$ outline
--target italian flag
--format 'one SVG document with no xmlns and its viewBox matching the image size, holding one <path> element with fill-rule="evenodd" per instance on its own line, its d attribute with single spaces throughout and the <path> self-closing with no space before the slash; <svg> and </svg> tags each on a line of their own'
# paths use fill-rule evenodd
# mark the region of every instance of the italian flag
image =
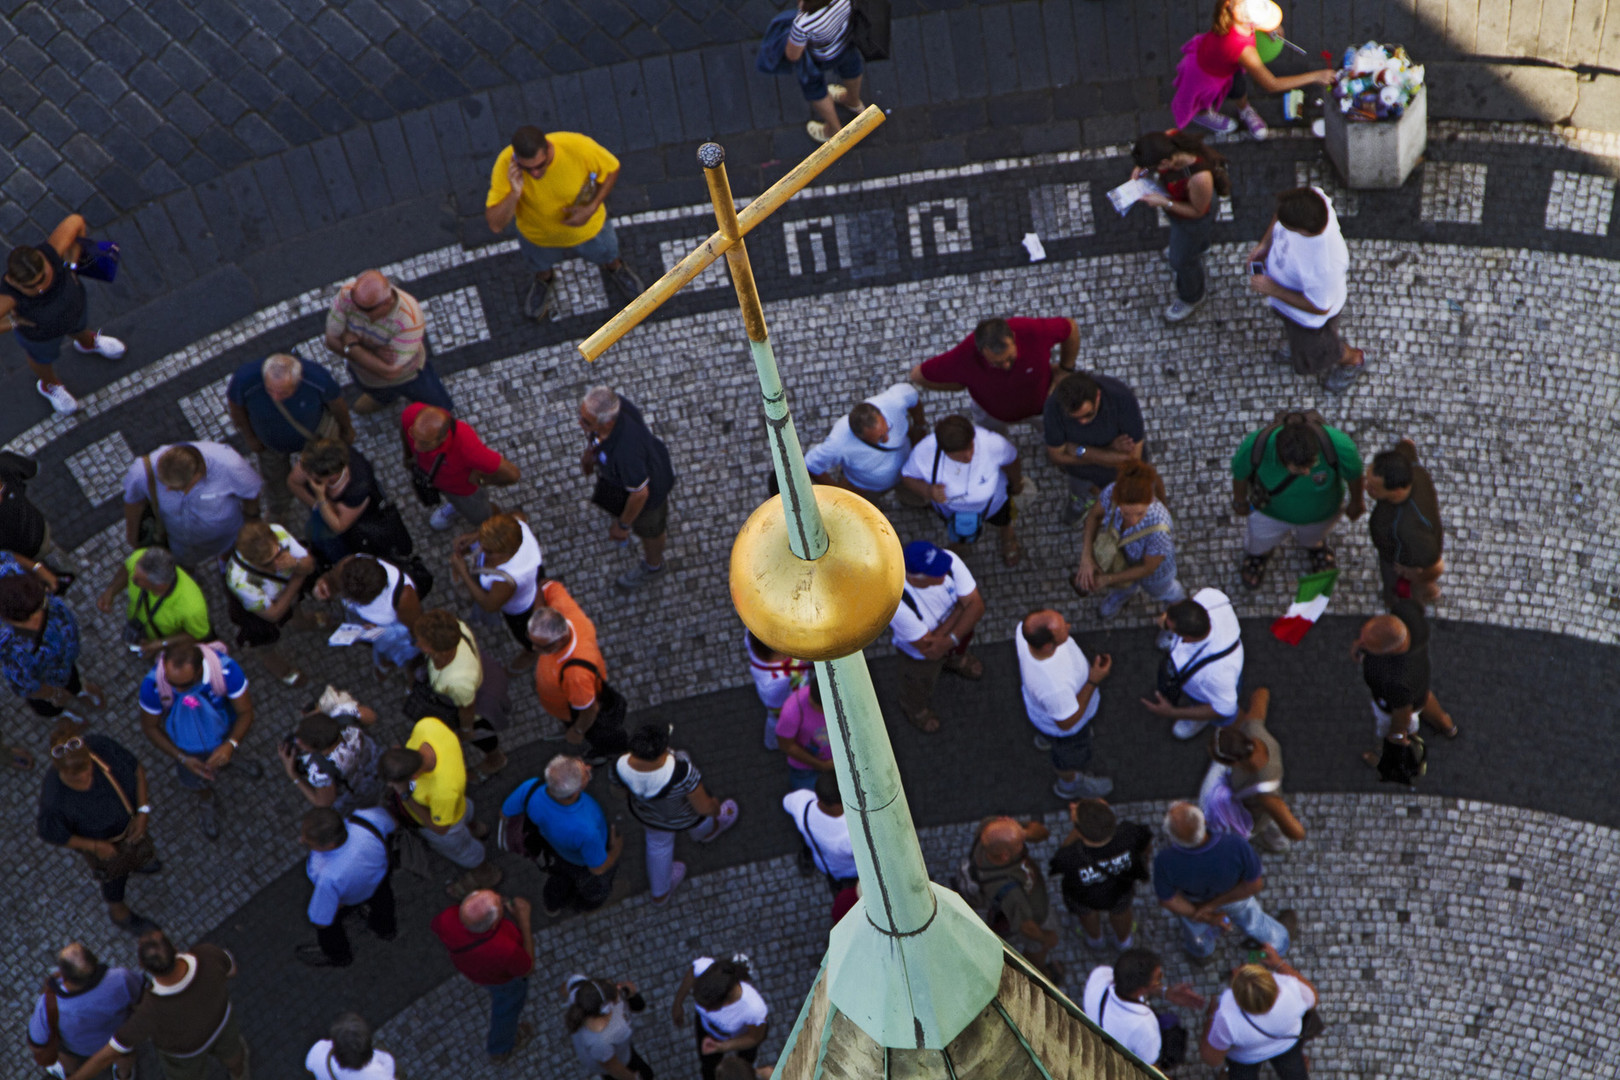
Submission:
<svg viewBox="0 0 1620 1080">
<path fill-rule="evenodd" d="M 1291 645 L 1298 645 L 1311 627 L 1324 612 L 1340 571 L 1335 568 L 1303 576 L 1299 579 L 1296 595 L 1286 614 L 1272 623 L 1271 632 L 1278 640 Z"/>
</svg>

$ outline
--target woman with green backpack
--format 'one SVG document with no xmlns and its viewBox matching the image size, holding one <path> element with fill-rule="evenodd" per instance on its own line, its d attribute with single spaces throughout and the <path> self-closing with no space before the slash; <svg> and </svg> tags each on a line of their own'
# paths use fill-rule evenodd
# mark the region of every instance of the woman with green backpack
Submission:
<svg viewBox="0 0 1620 1080">
<path fill-rule="evenodd" d="M 1160 483 L 1153 465 L 1130 459 L 1118 468 L 1116 481 L 1104 488 L 1085 519 L 1081 561 L 1070 583 L 1081 596 L 1105 593 L 1098 614 L 1106 620 L 1117 614 L 1139 588 L 1162 607 L 1184 599 L 1187 594 L 1177 578 L 1171 514 L 1155 495 Z"/>
</svg>

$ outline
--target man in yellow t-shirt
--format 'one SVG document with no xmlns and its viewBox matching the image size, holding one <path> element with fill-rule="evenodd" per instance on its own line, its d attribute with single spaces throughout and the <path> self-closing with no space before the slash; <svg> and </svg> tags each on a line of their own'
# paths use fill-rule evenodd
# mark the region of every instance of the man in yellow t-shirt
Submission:
<svg viewBox="0 0 1620 1080">
<path fill-rule="evenodd" d="M 603 205 L 619 177 L 620 162 L 614 155 L 586 135 L 570 132 L 547 132 L 528 124 L 515 131 L 511 144 L 496 157 L 486 202 L 486 222 L 497 235 L 516 221 L 520 248 L 536 277 L 525 303 L 524 316 L 539 321 L 550 315 L 555 299 L 554 266 L 567 258 L 578 257 L 603 268 L 608 280 L 626 303 L 644 291 L 640 277 L 620 259 L 617 237 Z"/>
<path fill-rule="evenodd" d="M 395 747 L 385 752 L 378 767 L 383 778 L 395 789 L 401 808 L 419 827 L 418 833 L 426 845 L 467 872 L 448 888 L 451 896 L 458 899 L 474 890 L 492 887 L 500 881 L 501 870 L 490 862 L 481 840 L 489 828 L 473 820 L 474 803 L 466 797 L 467 775 L 458 736 L 442 720 L 427 716 L 416 723 L 405 747 Z"/>
</svg>

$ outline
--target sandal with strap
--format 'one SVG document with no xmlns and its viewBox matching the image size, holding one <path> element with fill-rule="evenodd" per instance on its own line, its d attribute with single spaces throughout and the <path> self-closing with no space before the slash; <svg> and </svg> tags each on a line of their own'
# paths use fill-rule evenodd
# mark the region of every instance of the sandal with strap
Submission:
<svg viewBox="0 0 1620 1080">
<path fill-rule="evenodd" d="M 940 718 L 930 710 L 925 709 L 917 716 L 906 715 L 906 719 L 915 727 L 921 731 L 928 734 L 937 733 L 940 728 Z"/>
<path fill-rule="evenodd" d="M 1265 574 L 1265 568 L 1270 557 L 1270 552 L 1263 555 L 1245 555 L 1242 564 L 1240 576 L 1243 585 L 1251 590 L 1259 588 L 1263 582 Z"/>
<path fill-rule="evenodd" d="M 964 654 L 960 656 L 947 656 L 943 666 L 945 671 L 971 681 L 977 681 L 983 677 L 984 671 L 982 661 L 970 654 Z"/>
<path fill-rule="evenodd" d="M 1311 573 L 1316 573 L 1337 567 L 1336 556 L 1333 548 L 1325 543 L 1317 547 L 1305 549 L 1309 560 Z"/>
</svg>

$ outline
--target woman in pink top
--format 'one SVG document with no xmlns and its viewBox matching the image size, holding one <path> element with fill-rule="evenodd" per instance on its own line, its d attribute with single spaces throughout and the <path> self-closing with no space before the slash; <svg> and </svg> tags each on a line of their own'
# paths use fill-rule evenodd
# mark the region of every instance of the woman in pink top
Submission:
<svg viewBox="0 0 1620 1080">
<path fill-rule="evenodd" d="M 1224 100 L 1236 101 L 1240 119 L 1255 139 L 1265 138 L 1267 125 L 1248 101 L 1246 72 L 1264 92 L 1274 94 L 1311 85 L 1330 86 L 1336 75 L 1330 68 L 1280 78 L 1273 75 L 1261 59 L 1255 45 L 1255 33 L 1276 31 L 1282 20 L 1281 9 L 1271 0 L 1218 0 L 1209 32 L 1195 36 L 1185 44 L 1175 80 L 1172 114 L 1178 129 L 1194 122 L 1221 135 L 1235 132 L 1238 123 L 1218 112 Z"/>
</svg>

